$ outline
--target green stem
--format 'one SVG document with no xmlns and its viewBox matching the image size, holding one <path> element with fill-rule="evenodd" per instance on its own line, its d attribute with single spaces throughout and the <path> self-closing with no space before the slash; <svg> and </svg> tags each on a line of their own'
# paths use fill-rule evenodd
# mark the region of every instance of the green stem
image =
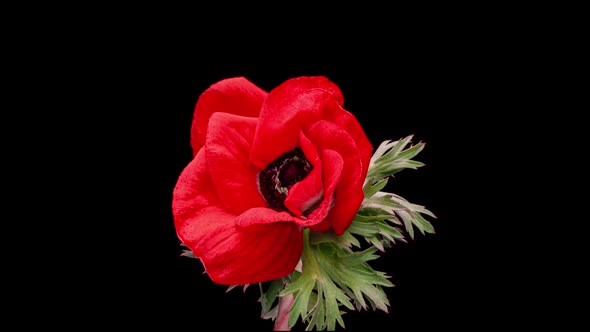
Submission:
<svg viewBox="0 0 590 332">
<path fill-rule="evenodd" d="M 302 261 L 303 265 L 302 268 L 305 273 L 311 273 L 317 276 L 317 271 L 320 271 L 319 265 L 315 256 L 310 240 L 310 232 L 311 232 L 309 228 L 305 228 L 303 231 L 303 246 Z"/>
</svg>

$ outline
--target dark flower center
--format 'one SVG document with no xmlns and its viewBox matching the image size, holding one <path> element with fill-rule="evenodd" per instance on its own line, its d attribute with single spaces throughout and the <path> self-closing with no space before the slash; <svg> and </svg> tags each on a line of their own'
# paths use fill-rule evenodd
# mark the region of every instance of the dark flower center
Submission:
<svg viewBox="0 0 590 332">
<path fill-rule="evenodd" d="M 296 148 L 282 155 L 277 159 L 268 165 L 259 175 L 259 188 L 264 198 L 270 207 L 278 211 L 287 211 L 289 210 L 283 205 L 290 188 L 296 183 L 304 179 L 307 174 L 311 171 L 313 167 L 306 158 L 303 152 L 300 148 Z"/>
</svg>

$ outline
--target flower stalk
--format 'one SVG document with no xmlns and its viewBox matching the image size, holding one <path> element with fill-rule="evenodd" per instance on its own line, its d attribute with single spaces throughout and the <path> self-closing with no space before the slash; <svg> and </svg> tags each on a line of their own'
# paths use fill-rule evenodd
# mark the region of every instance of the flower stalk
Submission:
<svg viewBox="0 0 590 332">
<path fill-rule="evenodd" d="M 294 301 L 293 293 L 280 298 L 278 306 L 278 314 L 276 319 L 274 325 L 273 331 L 290 331 L 291 329 L 288 324 L 289 318 L 289 313 Z"/>
</svg>

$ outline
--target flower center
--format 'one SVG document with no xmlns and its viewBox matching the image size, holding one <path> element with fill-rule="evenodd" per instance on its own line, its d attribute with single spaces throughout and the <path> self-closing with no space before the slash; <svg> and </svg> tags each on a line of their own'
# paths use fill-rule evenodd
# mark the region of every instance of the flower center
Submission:
<svg viewBox="0 0 590 332">
<path fill-rule="evenodd" d="M 290 188 L 296 183 L 304 179 L 307 174 L 311 171 L 313 167 L 306 158 L 303 152 L 300 148 L 296 148 L 282 155 L 277 159 L 268 165 L 264 170 L 259 173 L 259 188 L 264 198 L 270 207 L 278 211 L 288 211 L 288 209 L 283 205 Z"/>
</svg>

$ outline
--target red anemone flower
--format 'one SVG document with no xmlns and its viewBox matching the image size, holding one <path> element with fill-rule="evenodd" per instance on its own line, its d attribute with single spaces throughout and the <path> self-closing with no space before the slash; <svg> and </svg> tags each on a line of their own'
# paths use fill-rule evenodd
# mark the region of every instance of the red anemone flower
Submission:
<svg viewBox="0 0 590 332">
<path fill-rule="evenodd" d="M 226 79 L 214 84 L 201 95 L 196 104 L 191 131 L 191 143 L 194 158 L 182 172 L 174 189 L 172 206 L 177 236 L 202 262 L 206 271 L 214 282 L 227 285 L 249 284 L 280 278 L 292 273 L 302 254 L 302 229 L 307 226 L 313 231 L 322 232 L 331 230 L 338 235 L 342 234 L 351 223 L 364 197 L 362 188 L 372 153 L 372 147 L 360 125 L 353 115 L 342 108 L 343 97 L 339 88 L 326 77 L 294 77 L 267 93 L 243 77 Z"/>
</svg>

